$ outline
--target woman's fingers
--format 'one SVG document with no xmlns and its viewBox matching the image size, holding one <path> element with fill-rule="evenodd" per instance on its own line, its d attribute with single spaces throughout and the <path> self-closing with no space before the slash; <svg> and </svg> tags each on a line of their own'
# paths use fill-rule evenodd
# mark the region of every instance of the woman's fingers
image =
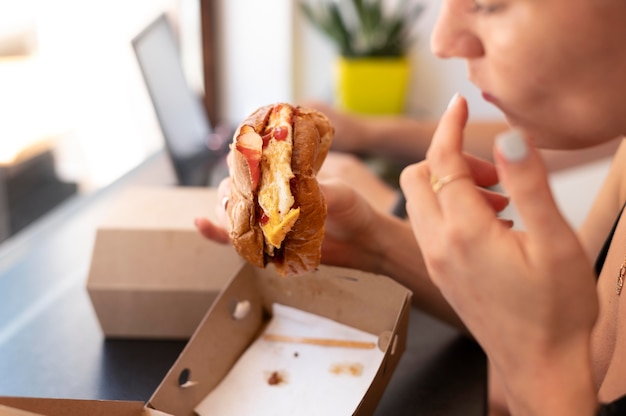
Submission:
<svg viewBox="0 0 626 416">
<path fill-rule="evenodd" d="M 502 211 L 509 205 L 510 199 L 508 196 L 502 194 L 502 193 L 482 188 L 477 189 L 483 197 L 496 213 L 498 213 Z"/>
<path fill-rule="evenodd" d="M 490 220 L 494 217 L 492 210 L 485 210 L 486 206 L 485 202 L 476 188 L 477 184 L 483 186 L 497 182 L 497 175 L 494 168 L 485 162 L 478 162 L 475 158 L 469 157 L 463 153 L 463 131 L 467 122 L 468 114 L 467 101 L 457 94 L 451 101 L 448 108 L 442 117 L 427 153 L 427 160 L 431 175 L 431 184 L 443 215 L 452 219 L 464 219 L 470 225 L 481 227 L 485 220 Z M 475 180 L 479 178 L 481 183 Z"/>
<path fill-rule="evenodd" d="M 493 163 L 476 157 L 469 154 L 463 154 L 463 155 L 475 184 L 481 187 L 491 187 L 497 185 L 499 181 L 497 170 Z"/>
<path fill-rule="evenodd" d="M 198 231 L 203 237 L 221 244 L 226 244 L 230 243 L 230 239 L 229 234 L 225 229 L 215 224 L 208 219 L 203 217 L 196 218 L 194 223 Z"/>
<path fill-rule="evenodd" d="M 573 233 L 560 213 L 551 192 L 545 167 L 541 158 L 535 148 L 531 146 L 529 140 L 519 130 L 512 130 L 497 137 L 495 147 L 495 156 L 503 186 L 512 199 L 530 237 L 542 241 L 549 241 L 556 235 L 566 230 Z"/>
<path fill-rule="evenodd" d="M 230 176 L 222 180 L 219 184 L 217 190 L 217 199 L 218 203 L 215 207 L 215 212 L 218 222 L 221 226 L 227 230 L 231 229 L 230 228 L 230 224 L 226 212 L 227 205 L 229 200 L 230 193 L 231 181 Z"/>
<path fill-rule="evenodd" d="M 438 229 L 452 222 L 462 223 L 466 230 L 480 230 L 486 220 L 493 220 L 496 213 L 502 210 L 508 203 L 507 198 L 488 191 L 481 188 L 495 185 L 498 181 L 497 171 L 491 163 L 463 153 L 463 131 L 468 118 L 467 103 L 463 97 L 455 96 L 441 120 L 433 137 L 425 162 L 410 166 L 403 171 L 400 180 L 401 186 L 407 199 L 407 211 L 419 242 L 423 244 L 427 243 L 418 239 L 431 241 L 438 236 Z"/>
<path fill-rule="evenodd" d="M 230 178 L 225 178 L 219 183 L 217 190 L 217 203 L 215 207 L 216 222 L 204 217 L 199 217 L 195 219 L 194 223 L 197 229 L 202 236 L 210 240 L 223 244 L 229 243 L 230 241 L 229 233 L 230 225 L 226 211 L 226 206 L 227 206 L 230 193 Z"/>
<path fill-rule="evenodd" d="M 419 163 L 408 166 L 402 172 L 400 176 L 400 184 L 406 199 L 406 212 L 416 240 L 422 250 L 441 245 L 437 241 L 440 237 L 440 232 L 443 221 L 439 205 L 435 195 L 432 190 L 429 179 L 430 173 L 427 162 L 424 161 Z"/>
</svg>

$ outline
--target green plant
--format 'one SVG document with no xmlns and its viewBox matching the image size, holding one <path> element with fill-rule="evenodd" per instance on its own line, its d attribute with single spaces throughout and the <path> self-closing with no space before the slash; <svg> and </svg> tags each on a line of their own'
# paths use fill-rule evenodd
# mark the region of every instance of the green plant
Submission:
<svg viewBox="0 0 626 416">
<path fill-rule="evenodd" d="M 397 0 L 394 8 L 383 0 L 300 0 L 299 5 L 305 16 L 310 23 L 333 41 L 338 49 L 340 54 L 345 57 L 397 57 L 405 55 L 409 47 L 415 39 L 413 27 L 423 10 L 423 5 L 412 0 Z"/>
</svg>

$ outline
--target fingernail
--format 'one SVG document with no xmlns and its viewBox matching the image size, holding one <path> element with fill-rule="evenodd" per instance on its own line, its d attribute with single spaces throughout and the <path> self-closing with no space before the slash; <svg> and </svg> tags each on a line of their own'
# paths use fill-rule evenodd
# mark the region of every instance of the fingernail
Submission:
<svg viewBox="0 0 626 416">
<path fill-rule="evenodd" d="M 524 160 L 528 153 L 528 147 L 525 139 L 521 131 L 515 129 L 500 134 L 496 138 L 495 144 L 502 156 L 507 160 L 513 162 L 518 162 Z"/>
<path fill-rule="evenodd" d="M 450 100 L 447 106 L 447 109 L 450 109 L 457 100 L 459 98 L 459 94 L 458 92 L 454 94 Z"/>
</svg>

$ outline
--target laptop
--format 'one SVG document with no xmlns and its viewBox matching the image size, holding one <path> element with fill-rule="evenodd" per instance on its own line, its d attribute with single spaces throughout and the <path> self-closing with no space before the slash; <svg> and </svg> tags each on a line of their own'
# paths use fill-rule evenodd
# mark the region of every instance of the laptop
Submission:
<svg viewBox="0 0 626 416">
<path fill-rule="evenodd" d="M 132 39 L 132 45 L 156 114 L 165 142 L 165 147 L 174 169 L 178 184 L 182 186 L 216 186 L 228 174 L 225 159 L 232 136 L 232 129 L 214 129 L 211 125 L 200 97 L 191 90 L 184 73 L 178 43 L 172 27 L 165 14 L 162 14 Z"/>
</svg>

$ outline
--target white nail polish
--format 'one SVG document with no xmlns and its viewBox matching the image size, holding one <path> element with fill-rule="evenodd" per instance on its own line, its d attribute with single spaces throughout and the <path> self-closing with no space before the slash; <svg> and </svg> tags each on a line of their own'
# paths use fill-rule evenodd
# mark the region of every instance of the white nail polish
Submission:
<svg viewBox="0 0 626 416">
<path fill-rule="evenodd" d="M 448 109 L 456 102 L 459 97 L 459 93 L 458 92 L 454 94 L 450 100 L 447 106 L 447 110 Z"/>
<path fill-rule="evenodd" d="M 521 131 L 515 129 L 502 133 L 496 137 L 495 143 L 503 157 L 509 161 L 516 162 L 521 161 L 526 158 L 528 151 L 527 143 Z"/>
</svg>

